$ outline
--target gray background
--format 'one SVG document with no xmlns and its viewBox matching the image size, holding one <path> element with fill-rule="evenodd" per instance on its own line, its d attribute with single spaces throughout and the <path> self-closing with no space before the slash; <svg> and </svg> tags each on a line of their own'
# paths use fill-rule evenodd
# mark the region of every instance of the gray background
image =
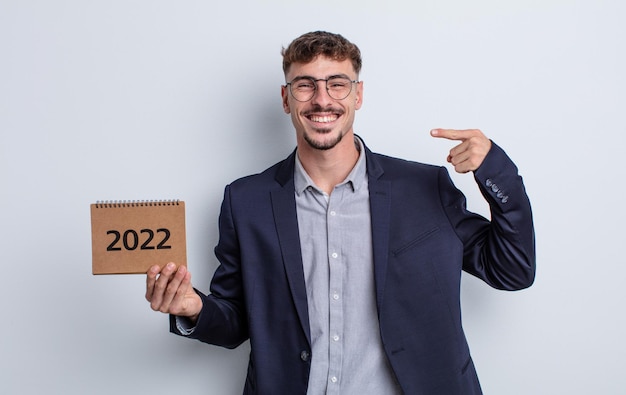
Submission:
<svg viewBox="0 0 626 395">
<path fill-rule="evenodd" d="M 282 111 L 279 93 L 282 82 L 280 48 L 302 33 L 319 29 L 339 32 L 359 45 L 364 55 L 364 107 L 358 112 L 355 129 L 374 151 L 442 165 L 453 142 L 433 139 L 427 133 L 433 127 L 480 128 L 514 158 L 524 176 L 536 219 L 538 270 L 535 286 L 523 292 L 499 292 L 466 275 L 462 290 L 465 327 L 485 394 L 626 394 L 624 321 L 624 237 L 623 150 L 625 145 L 626 63 L 626 3 L 619 1 L 526 0 L 522 1 L 337 1 L 299 2 L 291 0 L 241 1 L 0 1 L 0 251 L 4 268 L 0 290 L 0 380 L 3 394 L 237 394 L 241 392 L 249 346 L 229 351 L 176 337 L 167 333 L 167 316 L 152 312 L 144 299 L 144 276 L 91 276 L 89 203 L 110 199 L 184 199 L 187 204 L 188 258 L 196 287 L 206 291 L 216 263 L 211 251 L 217 240 L 216 221 L 224 185 L 238 177 L 262 170 L 287 155 L 296 144 L 289 118 Z M 488 213 L 470 175 L 453 175 L 473 211 Z"/>
</svg>

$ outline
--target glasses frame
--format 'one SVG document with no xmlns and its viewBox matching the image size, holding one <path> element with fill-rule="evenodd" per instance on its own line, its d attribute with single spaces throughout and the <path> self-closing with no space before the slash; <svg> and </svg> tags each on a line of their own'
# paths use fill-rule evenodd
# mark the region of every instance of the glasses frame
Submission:
<svg viewBox="0 0 626 395">
<path fill-rule="evenodd" d="M 289 82 L 287 82 L 285 86 L 287 87 L 291 95 L 296 101 L 301 102 L 307 102 L 311 100 L 315 95 L 318 91 L 318 81 L 325 81 L 326 93 L 334 100 L 343 100 L 349 96 L 353 88 L 353 84 L 361 82 L 358 80 L 351 80 L 348 76 L 344 75 L 335 75 L 327 78 L 326 79 L 322 78 L 317 79 L 309 76 L 300 76 L 295 78 Z M 350 89 L 347 93 L 343 98 L 336 98 L 332 96 L 328 87 L 328 81 L 336 78 L 347 79 L 350 83 Z M 306 100 L 297 99 L 292 90 L 293 83 L 302 80 L 308 80 L 313 82 L 314 89 L 311 95 L 311 97 Z"/>
</svg>

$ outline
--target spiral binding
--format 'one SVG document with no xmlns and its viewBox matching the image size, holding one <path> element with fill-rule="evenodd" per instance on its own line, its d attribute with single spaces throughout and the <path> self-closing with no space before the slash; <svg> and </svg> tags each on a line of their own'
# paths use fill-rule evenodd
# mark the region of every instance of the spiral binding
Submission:
<svg viewBox="0 0 626 395">
<path fill-rule="evenodd" d="M 180 205 L 181 201 L 177 199 L 175 200 L 112 200 L 96 201 L 95 206 L 97 208 L 115 208 L 138 207 L 143 207 L 166 206 Z"/>
</svg>

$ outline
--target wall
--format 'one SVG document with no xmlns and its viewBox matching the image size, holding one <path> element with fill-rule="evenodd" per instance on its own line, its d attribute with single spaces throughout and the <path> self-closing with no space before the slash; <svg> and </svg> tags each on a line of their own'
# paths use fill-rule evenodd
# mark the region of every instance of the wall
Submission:
<svg viewBox="0 0 626 395">
<path fill-rule="evenodd" d="M 448 1 L 428 2 L 390 1 L 301 2 L 282 0 L 216 2 L 200 1 L 0 1 L 0 247 L 4 270 L 0 299 L 3 316 L 0 332 L 0 381 L 6 394 L 240 394 L 249 346 L 230 351 L 169 335 L 167 317 L 151 311 L 144 299 L 144 276 L 91 276 L 89 203 L 110 199 L 182 199 L 186 201 L 189 260 L 196 287 L 206 291 L 216 263 L 211 251 L 217 240 L 216 221 L 224 185 L 235 178 L 261 170 L 289 154 L 295 141 L 289 119 L 282 111 L 279 94 L 282 82 L 280 49 L 301 33 L 320 29 L 339 32 L 359 45 L 364 56 L 365 101 L 354 128 L 374 151 L 443 165 L 451 142 L 432 139 L 427 133 L 433 127 L 480 128 L 514 158 L 524 176 L 536 219 L 538 270 L 535 286 L 517 293 L 496 292 L 468 275 L 463 280 L 464 323 L 485 394 L 624 394 L 626 383 L 621 367 L 626 356 L 624 268 L 623 150 L 626 145 L 624 111 L 626 103 L 625 4 L 618 1 Z M 470 175 L 454 175 L 455 183 L 467 193 L 470 208 L 486 215 L 486 208 Z"/>
</svg>

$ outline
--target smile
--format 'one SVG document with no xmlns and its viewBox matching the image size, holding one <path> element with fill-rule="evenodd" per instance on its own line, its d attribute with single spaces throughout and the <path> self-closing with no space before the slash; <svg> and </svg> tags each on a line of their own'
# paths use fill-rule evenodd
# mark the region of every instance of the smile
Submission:
<svg viewBox="0 0 626 395">
<path fill-rule="evenodd" d="M 336 114 L 330 114 L 326 115 L 309 115 L 307 118 L 312 121 L 318 123 L 329 123 L 333 122 L 337 120 L 339 116 Z"/>
</svg>

